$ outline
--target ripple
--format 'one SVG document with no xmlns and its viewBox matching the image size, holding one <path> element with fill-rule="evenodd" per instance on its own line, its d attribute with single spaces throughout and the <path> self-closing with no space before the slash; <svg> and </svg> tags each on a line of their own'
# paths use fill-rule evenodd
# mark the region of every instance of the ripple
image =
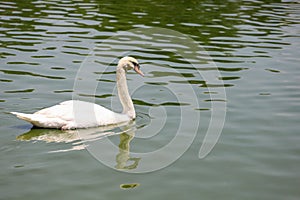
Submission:
<svg viewBox="0 0 300 200">
<path fill-rule="evenodd" d="M 113 80 L 106 79 L 100 78 L 102 79 L 96 79 L 96 81 L 103 82 L 115 83 L 115 81 Z"/>
<path fill-rule="evenodd" d="M 201 111 L 210 111 L 210 109 L 208 108 L 197 108 L 194 110 Z"/>
<path fill-rule="evenodd" d="M 13 80 L 7 79 L 0 79 L 0 82 L 13 82 Z"/>
<path fill-rule="evenodd" d="M 270 96 L 272 94 L 268 92 L 262 92 L 258 94 L 261 96 Z"/>
<path fill-rule="evenodd" d="M 53 58 L 56 56 L 50 55 L 38 55 L 34 56 L 30 56 L 33 58 L 41 59 L 48 58 Z"/>
<path fill-rule="evenodd" d="M 40 63 L 27 62 L 23 61 L 25 62 L 19 61 L 10 61 L 12 62 L 7 62 L 7 64 L 14 65 L 40 65 Z"/>
<path fill-rule="evenodd" d="M 220 99 L 208 99 L 204 100 L 204 102 L 225 102 L 228 100 Z"/>
<path fill-rule="evenodd" d="M 72 90 L 55 90 L 52 92 L 57 93 L 71 93 L 74 91 Z"/>
<path fill-rule="evenodd" d="M 12 45 L 10 46 L 7 47 L 7 48 L 20 51 L 25 52 L 38 52 L 38 50 L 33 48 L 27 48 L 29 47 L 24 48 L 23 46 L 15 45 L 14 46 Z"/>
<path fill-rule="evenodd" d="M 280 73 L 280 71 L 275 69 L 264 69 L 267 71 L 274 73 Z"/>
<path fill-rule="evenodd" d="M 204 26 L 196 23 L 190 23 L 182 22 L 181 25 L 193 27 L 199 27 Z"/>
<path fill-rule="evenodd" d="M 225 77 L 219 77 L 219 80 L 236 80 L 241 78 L 237 76 L 227 76 Z"/>
<path fill-rule="evenodd" d="M 237 72 L 245 70 L 246 70 L 250 69 L 246 67 L 201 67 L 203 68 L 199 68 L 199 70 L 203 71 L 218 70 L 222 72 Z"/>
<path fill-rule="evenodd" d="M 51 67 L 51 69 L 56 70 L 66 70 L 66 68 L 62 67 Z"/>
<path fill-rule="evenodd" d="M 151 117 L 147 114 L 141 112 L 137 112 L 137 116 L 136 121 L 135 119 L 137 125 L 137 129 L 140 129 L 148 125 L 148 123 L 149 125 L 151 121 Z"/>
<path fill-rule="evenodd" d="M 132 189 L 133 189 L 140 186 L 140 184 L 138 183 L 124 183 L 126 184 L 122 184 L 121 183 L 120 188 L 125 190 Z"/>
<path fill-rule="evenodd" d="M 205 81 L 203 80 L 191 80 L 177 81 L 172 81 L 172 80 L 169 82 L 173 83 L 188 84 L 205 84 Z"/>
<path fill-rule="evenodd" d="M 200 86 L 201 87 L 207 88 L 211 88 L 226 87 L 231 87 L 235 85 L 231 84 L 209 84 L 205 83 Z"/>
<path fill-rule="evenodd" d="M 72 34 L 79 35 L 85 35 L 91 33 L 88 31 L 81 31 L 81 29 L 80 29 L 77 31 L 68 31 L 59 29 L 59 31 L 48 31 L 45 33 L 55 35 L 61 34 L 68 35 Z"/>
<path fill-rule="evenodd" d="M 150 107 L 157 106 L 159 106 L 157 104 L 149 103 L 142 100 L 134 99 L 132 99 L 132 100 L 134 104 L 135 105 L 150 106 Z"/>
<path fill-rule="evenodd" d="M 88 53 L 83 53 L 75 51 L 62 51 L 62 53 L 73 55 L 83 56 L 87 56 L 90 54 Z"/>
<path fill-rule="evenodd" d="M 78 49 L 85 50 L 89 50 L 89 48 L 88 47 L 74 46 L 63 46 L 64 48 L 71 49 Z"/>
<path fill-rule="evenodd" d="M 1 52 L 0 57 L 1 58 L 7 58 L 9 56 L 16 56 L 16 54 L 5 52 Z"/>
<path fill-rule="evenodd" d="M 135 105 L 139 105 L 152 107 L 165 106 L 187 106 L 191 104 L 179 102 L 165 102 L 156 104 L 147 102 L 142 100 L 134 99 L 132 100 Z"/>
<path fill-rule="evenodd" d="M 163 106 L 186 106 L 191 105 L 187 103 L 175 102 L 165 102 L 158 105 Z"/>
<path fill-rule="evenodd" d="M 194 77 L 196 76 L 191 73 L 181 73 L 169 72 L 157 71 L 153 71 L 148 74 L 152 74 L 154 78 L 155 77 L 165 77 L 169 76 L 182 77 Z"/>
<path fill-rule="evenodd" d="M 110 94 L 97 95 L 85 94 L 77 94 L 80 96 L 87 97 L 91 97 L 100 98 L 101 99 L 111 97 L 115 95 Z"/>
<path fill-rule="evenodd" d="M 34 91 L 34 89 L 25 89 L 23 90 L 18 90 L 4 91 L 4 93 L 30 93 Z"/>
<path fill-rule="evenodd" d="M 6 74 L 16 75 L 29 76 L 39 77 L 51 79 L 67 79 L 64 77 L 50 76 L 38 74 L 30 72 L 22 71 L 5 70 L 0 70 L 2 72 Z"/>
<path fill-rule="evenodd" d="M 43 50 L 56 50 L 58 48 L 56 47 L 47 47 L 43 48 Z"/>
<path fill-rule="evenodd" d="M 162 82 L 145 82 L 145 84 L 152 85 L 168 85 L 168 83 Z"/>
</svg>

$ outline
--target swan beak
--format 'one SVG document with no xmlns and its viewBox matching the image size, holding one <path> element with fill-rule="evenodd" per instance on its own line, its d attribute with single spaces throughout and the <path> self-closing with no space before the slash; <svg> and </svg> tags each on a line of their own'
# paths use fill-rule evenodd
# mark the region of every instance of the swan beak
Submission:
<svg viewBox="0 0 300 200">
<path fill-rule="evenodd" d="M 134 67 L 134 71 L 140 75 L 144 77 L 144 75 L 142 71 L 140 70 L 140 66 L 139 65 L 135 65 Z"/>
</svg>

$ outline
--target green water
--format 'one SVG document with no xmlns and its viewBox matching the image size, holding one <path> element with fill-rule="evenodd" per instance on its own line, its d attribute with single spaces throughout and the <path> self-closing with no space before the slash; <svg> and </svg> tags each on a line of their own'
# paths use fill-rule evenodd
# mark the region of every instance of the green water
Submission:
<svg viewBox="0 0 300 200">
<path fill-rule="evenodd" d="M 74 0 L 56 1 L 4 1 L 0 3 L 1 60 L 0 65 L 0 157 L 1 161 L 0 184 L 0 199 L 203 199 L 300 199 L 300 168 L 299 124 L 300 114 L 300 39 L 300 4 L 296 1 L 140 1 L 78 1 Z M 83 133 L 45 129 L 31 129 L 31 125 L 9 114 L 10 110 L 30 113 L 51 105 L 74 98 L 92 101 L 117 111 L 121 111 L 115 89 L 115 67 L 117 59 L 128 54 L 135 56 L 140 62 L 146 76 L 142 78 L 132 73 L 128 73 L 128 81 L 138 118 L 128 128 L 110 128 L 115 133 L 104 135 L 86 143 L 81 140 Z M 215 105 L 217 109 L 226 107 L 225 123 L 220 137 L 212 151 L 203 159 L 199 159 L 198 154 L 211 120 Z M 211 57 L 215 65 L 205 59 L 198 59 L 194 67 L 174 50 L 183 49 L 189 59 L 203 53 L 196 51 L 176 37 L 166 30 L 171 30 L 189 37 Z M 174 137 L 183 139 L 173 149 L 148 159 L 141 154 L 154 152 L 167 146 Z M 75 89 L 81 77 L 77 75 L 80 70 L 91 73 L 86 77 L 84 90 Z M 131 173 L 146 167 L 161 166 L 161 169 L 139 174 Z M 144 29 L 165 28 L 163 32 L 157 31 L 156 36 L 151 39 Z M 222 84 L 207 81 L 203 75 L 213 73 Z M 95 158 L 99 152 L 96 147 L 101 149 L 100 154 L 110 161 L 109 165 Z M 168 158 L 172 158 L 180 151 L 178 160 L 168 165 L 162 166 Z M 109 141 L 115 149 L 104 149 L 104 141 Z M 88 134 L 93 136 L 100 129 L 90 129 Z M 95 53 L 93 62 L 89 63 L 91 52 Z M 226 96 L 220 96 L 221 88 L 225 88 Z M 188 91 L 189 87 L 195 92 L 193 97 Z M 188 139 L 190 144 L 184 145 Z"/>
</svg>

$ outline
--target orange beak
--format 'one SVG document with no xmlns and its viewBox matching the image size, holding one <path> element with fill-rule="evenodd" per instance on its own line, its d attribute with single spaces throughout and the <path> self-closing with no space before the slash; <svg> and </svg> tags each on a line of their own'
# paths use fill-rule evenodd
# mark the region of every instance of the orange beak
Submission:
<svg viewBox="0 0 300 200">
<path fill-rule="evenodd" d="M 144 75 L 142 71 L 140 70 L 140 66 L 139 65 L 135 65 L 134 67 L 134 71 L 140 75 L 144 77 Z"/>
</svg>

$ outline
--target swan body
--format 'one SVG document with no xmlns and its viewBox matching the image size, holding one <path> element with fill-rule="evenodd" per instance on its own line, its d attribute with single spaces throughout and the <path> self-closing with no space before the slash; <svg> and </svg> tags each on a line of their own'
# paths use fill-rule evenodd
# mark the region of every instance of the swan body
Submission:
<svg viewBox="0 0 300 200">
<path fill-rule="evenodd" d="M 87 102 L 74 100 L 70 100 L 68 101 L 64 101 L 57 105 L 43 109 L 32 114 L 27 114 L 16 112 L 10 112 L 19 118 L 23 120 L 27 121 L 37 127 L 50 128 L 56 128 L 65 130 L 67 129 L 84 128 L 100 126 L 115 124 L 131 120 L 131 119 L 128 115 L 116 113 L 99 105 Z"/>
<path fill-rule="evenodd" d="M 63 130 L 80 128 L 84 128 L 102 126 L 121 123 L 135 119 L 136 116 L 134 106 L 128 91 L 127 83 L 126 78 L 126 74 L 127 70 L 133 69 L 139 74 L 143 76 L 143 74 L 140 70 L 140 68 L 137 60 L 132 57 L 124 57 L 119 61 L 116 73 L 117 77 L 117 86 L 119 98 L 123 107 L 123 113 L 117 113 L 110 110 L 99 105 L 93 103 L 75 100 L 71 100 L 62 102 L 56 105 L 43 109 L 32 114 L 28 114 L 17 112 L 10 112 L 13 114 L 17 116 L 17 117 L 30 123 L 37 127 L 63 129 Z"/>
</svg>

